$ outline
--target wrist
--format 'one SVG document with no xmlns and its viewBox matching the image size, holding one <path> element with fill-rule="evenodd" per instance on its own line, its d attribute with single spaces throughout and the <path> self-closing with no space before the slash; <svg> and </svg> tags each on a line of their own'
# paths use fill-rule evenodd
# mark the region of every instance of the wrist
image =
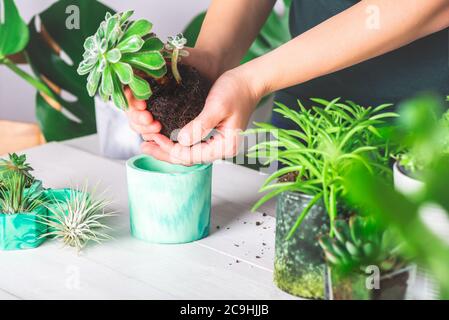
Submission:
<svg viewBox="0 0 449 320">
<path fill-rule="evenodd" d="M 246 84 L 254 96 L 259 100 L 273 92 L 270 88 L 267 79 L 264 75 L 263 69 L 260 69 L 254 62 L 256 61 L 251 61 L 244 64 L 232 70 L 240 75 L 239 76 L 242 80 L 242 82 Z"/>
</svg>

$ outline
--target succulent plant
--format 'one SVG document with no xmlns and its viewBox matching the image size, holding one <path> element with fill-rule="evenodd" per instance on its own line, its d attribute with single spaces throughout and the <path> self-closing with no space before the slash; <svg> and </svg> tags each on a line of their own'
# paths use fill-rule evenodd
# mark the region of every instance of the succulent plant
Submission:
<svg viewBox="0 0 449 320">
<path fill-rule="evenodd" d="M 148 99 L 152 93 L 149 83 L 133 71 L 140 70 L 150 77 L 159 78 L 166 74 L 166 63 L 162 53 L 164 46 L 163 42 L 151 33 L 152 23 L 144 19 L 129 21 L 133 11 L 113 14 L 107 13 L 105 19 L 100 25 L 96 33 L 86 39 L 84 44 L 85 52 L 83 56 L 84 60 L 80 64 L 77 70 L 80 75 L 89 74 L 87 80 L 87 89 L 90 96 L 94 96 L 98 92 L 101 98 L 106 101 L 111 98 L 116 106 L 125 110 L 128 106 L 123 89 L 125 85 L 129 86 L 136 98 L 144 100 Z"/>
<path fill-rule="evenodd" d="M 78 252 L 90 241 L 99 243 L 112 238 L 102 230 L 112 229 L 101 222 L 106 218 L 114 216 L 114 212 L 106 210 L 110 202 L 99 197 L 96 197 L 94 193 L 88 193 L 86 185 L 84 188 L 76 189 L 72 189 L 67 197 L 63 200 L 53 199 L 48 200 L 53 205 L 47 205 L 49 212 L 49 217 L 41 219 L 43 224 L 47 225 L 50 231 L 42 236 L 45 237 L 49 236 L 61 240 L 64 245 L 76 248 Z"/>
<path fill-rule="evenodd" d="M 345 273 L 363 271 L 367 266 L 374 265 L 378 266 L 383 271 L 390 271 L 399 265 L 400 261 L 398 257 L 397 248 L 392 240 L 391 235 L 387 230 L 382 229 L 370 218 L 358 216 L 353 216 L 348 221 L 342 220 L 336 220 L 334 230 L 335 236 L 324 235 L 319 239 L 319 243 L 324 252 L 327 263 L 332 267 L 340 272 Z"/>
<path fill-rule="evenodd" d="M 181 33 L 174 36 L 169 37 L 165 45 L 165 49 L 168 51 L 171 62 L 171 68 L 173 75 L 176 80 L 178 84 L 181 83 L 182 79 L 177 66 L 182 56 L 186 57 L 189 55 L 189 51 L 183 50 L 188 40 Z"/>
<path fill-rule="evenodd" d="M 9 214 L 26 213 L 31 212 L 39 206 L 44 204 L 44 198 L 41 191 L 37 190 L 34 192 L 26 192 L 26 178 L 24 175 L 14 171 L 7 179 L 3 180 L 2 188 L 0 188 L 0 212 L 3 214 Z"/>
<path fill-rule="evenodd" d="M 0 180 L 3 180 L 3 182 L 0 181 L 0 185 L 4 185 L 5 183 L 4 181 L 11 177 L 14 173 L 18 173 L 24 177 L 25 187 L 30 187 L 34 181 L 34 176 L 30 173 L 33 169 L 30 164 L 26 162 L 26 154 L 20 155 L 15 154 L 17 153 L 13 153 L 9 155 L 9 159 L 0 159 Z"/>
</svg>

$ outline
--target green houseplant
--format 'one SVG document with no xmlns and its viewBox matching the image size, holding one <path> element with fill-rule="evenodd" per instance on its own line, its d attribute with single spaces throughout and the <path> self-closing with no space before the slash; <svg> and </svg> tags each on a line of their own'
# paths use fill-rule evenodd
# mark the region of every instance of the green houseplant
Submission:
<svg viewBox="0 0 449 320">
<path fill-rule="evenodd" d="M 275 139 L 262 142 L 250 149 L 250 157 L 266 158 L 266 163 L 277 161 L 284 166 L 269 177 L 261 188 L 260 192 L 268 192 L 254 206 L 253 211 L 269 199 L 278 195 L 275 272 L 275 281 L 280 288 L 299 296 L 311 298 L 324 298 L 324 262 L 317 239 L 318 235 L 328 233 L 332 238 L 335 232 L 334 228 L 337 217 L 350 213 L 343 200 L 343 196 L 347 191 L 343 183 L 343 176 L 354 164 L 361 163 L 370 170 L 388 175 L 390 171 L 388 167 L 388 145 L 382 133 L 386 127 L 386 120 L 398 115 L 387 110 L 391 105 L 364 108 L 352 102 L 343 103 L 336 99 L 332 101 L 312 99 L 317 105 L 308 110 L 299 102 L 299 112 L 280 104 L 274 111 L 295 122 L 299 130 L 286 130 L 277 128 L 270 124 L 256 123 L 257 129 L 247 130 L 248 134 L 270 133 Z"/>
<path fill-rule="evenodd" d="M 3 184 L 0 190 L 0 250 L 11 250 L 28 249 L 38 247 L 44 240 L 41 236 L 46 232 L 46 228 L 38 220 L 47 214 L 44 205 L 44 198 L 41 190 L 34 190 L 30 193 L 26 188 L 26 177 L 20 173 L 16 172 L 11 172 L 6 179 L 3 180 Z"/>
<path fill-rule="evenodd" d="M 186 40 L 181 34 L 169 38 L 165 45 L 152 31 L 152 24 L 144 19 L 131 21 L 132 11 L 122 13 L 107 14 L 94 35 L 87 38 L 84 43 L 85 52 L 78 68 L 78 74 L 87 75 L 87 88 L 89 95 L 94 96 L 97 92 L 104 101 L 111 98 L 118 108 L 126 110 L 129 106 L 124 93 L 126 85 L 138 99 L 146 100 L 148 109 L 162 125 L 161 133 L 176 141 L 176 129 L 181 128 L 196 117 L 203 108 L 210 84 L 194 68 L 177 63 L 187 52 L 183 50 Z M 147 241 L 163 243 L 179 243 L 192 241 L 207 236 L 209 229 L 211 190 L 211 165 L 184 167 L 161 162 L 146 156 L 138 156 L 127 161 L 127 170 L 131 218 L 131 231 L 134 236 Z M 157 194 L 156 199 L 151 193 Z"/>
<path fill-rule="evenodd" d="M 124 93 L 124 86 L 129 86 L 134 95 L 139 99 L 147 101 L 148 109 L 162 125 L 161 133 L 176 140 L 175 130 L 181 128 L 195 118 L 202 111 L 210 84 L 192 67 L 178 64 L 180 57 L 186 53 L 182 50 L 186 40 L 181 34 L 171 38 L 165 45 L 151 30 L 153 25 L 145 19 L 130 21 L 132 11 L 112 15 L 108 13 L 94 35 L 87 38 L 84 44 L 85 52 L 77 72 L 82 75 L 89 74 L 87 80 L 87 89 L 90 96 L 94 96 L 97 91 L 103 100 L 107 100 L 111 97 L 117 107 L 127 110 L 128 106 Z M 172 65 L 168 73 L 167 64 Z"/>
<path fill-rule="evenodd" d="M 319 243 L 325 255 L 329 277 L 328 298 L 339 300 L 378 300 L 405 299 L 409 288 L 408 283 L 410 276 L 410 269 L 406 265 L 400 247 L 391 229 L 383 227 L 371 214 L 370 216 L 351 216 L 349 220 L 340 219 L 335 222 L 335 236 L 324 235 L 320 237 Z M 378 286 L 369 287 L 366 285 L 369 274 L 373 267 L 378 271 Z"/>
</svg>

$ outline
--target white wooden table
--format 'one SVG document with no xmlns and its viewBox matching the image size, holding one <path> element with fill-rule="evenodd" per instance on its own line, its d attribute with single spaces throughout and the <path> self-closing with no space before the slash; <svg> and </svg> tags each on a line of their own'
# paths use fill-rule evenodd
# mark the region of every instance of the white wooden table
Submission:
<svg viewBox="0 0 449 320">
<path fill-rule="evenodd" d="M 51 143 L 24 151 L 35 170 L 35 175 L 44 182 L 45 187 L 58 188 L 81 185 L 88 179 L 90 186 L 100 183 L 100 189 L 106 188 L 114 201 L 113 209 L 119 211 L 119 215 L 108 222 L 114 229 L 112 233 L 114 240 L 88 247 L 79 255 L 71 248 L 63 248 L 59 242 L 50 239 L 37 249 L 21 251 L 0 252 L 0 299 L 291 299 L 292 297 L 276 288 L 272 281 L 275 223 L 273 202 L 269 204 L 256 213 L 250 213 L 249 208 L 258 198 L 257 190 L 266 177 L 246 168 L 223 162 L 214 164 L 213 179 L 213 204 L 210 236 L 194 243 L 178 245 L 154 245 L 132 238 L 129 231 L 126 176 L 124 163 L 103 158 L 97 154 L 97 136 L 90 136 L 61 143 Z"/>
</svg>

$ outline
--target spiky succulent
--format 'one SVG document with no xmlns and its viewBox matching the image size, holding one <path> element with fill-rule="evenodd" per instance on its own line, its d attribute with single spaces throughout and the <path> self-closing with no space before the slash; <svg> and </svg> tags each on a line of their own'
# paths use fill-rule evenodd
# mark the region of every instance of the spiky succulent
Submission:
<svg viewBox="0 0 449 320">
<path fill-rule="evenodd" d="M 53 205 L 48 205 L 49 216 L 42 219 L 42 223 L 46 225 L 51 230 L 42 237 L 50 236 L 61 240 L 64 245 L 76 248 L 78 252 L 91 240 L 98 243 L 111 238 L 108 234 L 103 231 L 111 228 L 102 223 L 105 218 L 114 216 L 114 212 L 108 211 L 109 201 L 102 199 L 102 197 L 96 197 L 94 193 L 88 193 L 87 186 L 79 189 L 72 189 L 67 197 L 63 200 L 53 199 L 48 200 Z"/>
<path fill-rule="evenodd" d="M 30 173 L 33 169 L 30 164 L 26 162 L 26 154 L 20 155 L 15 154 L 17 153 L 10 153 L 8 159 L 0 159 L 0 185 L 4 185 L 6 180 L 10 178 L 15 172 L 23 176 L 25 180 L 25 187 L 30 187 L 34 181 L 34 176 Z"/>
<path fill-rule="evenodd" d="M 144 100 L 148 99 L 152 93 L 149 83 L 133 72 L 137 69 L 154 78 L 160 78 L 166 74 L 166 63 L 162 54 L 164 43 L 151 32 L 152 23 L 144 19 L 137 20 L 132 22 L 128 20 L 134 11 L 127 11 L 113 15 L 107 13 L 105 19 L 100 25 L 96 33 L 86 39 L 84 44 L 85 52 L 77 71 L 81 75 L 89 74 L 87 80 L 87 89 L 90 96 L 94 96 L 98 92 L 101 98 L 106 101 L 112 97 L 114 105 L 125 110 L 128 106 L 123 89 L 124 85 L 128 85 L 136 98 Z"/>
<path fill-rule="evenodd" d="M 0 190 L 0 213 L 7 214 L 28 213 L 34 211 L 38 207 L 44 204 L 44 198 L 41 191 L 37 190 L 33 192 L 27 192 L 26 187 L 26 177 L 18 172 L 14 172 L 5 180 L 4 180 L 2 188 Z"/>
<path fill-rule="evenodd" d="M 189 51 L 183 50 L 188 40 L 181 33 L 174 36 L 169 36 L 164 48 L 168 51 L 171 62 L 171 68 L 173 75 L 179 85 L 182 80 L 181 76 L 177 67 L 179 61 L 182 56 L 186 57 L 189 55 Z"/>
<path fill-rule="evenodd" d="M 319 239 L 319 243 L 324 252 L 327 263 L 333 268 L 343 273 L 364 271 L 367 266 L 374 265 L 378 266 L 383 271 L 390 271 L 400 264 L 398 249 L 396 242 L 392 240 L 391 233 L 379 227 L 372 219 L 359 216 L 353 216 L 348 221 L 342 220 L 336 220 L 334 230 L 335 236 L 324 235 Z"/>
</svg>

